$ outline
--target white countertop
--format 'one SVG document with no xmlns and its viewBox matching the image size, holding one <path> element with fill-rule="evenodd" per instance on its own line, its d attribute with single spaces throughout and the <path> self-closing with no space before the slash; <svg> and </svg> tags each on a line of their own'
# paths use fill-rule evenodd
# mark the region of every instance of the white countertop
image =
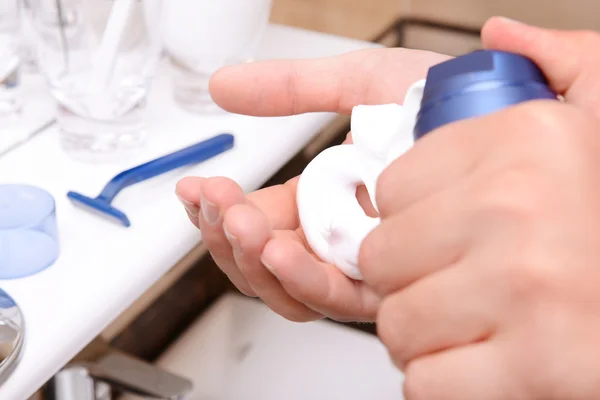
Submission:
<svg viewBox="0 0 600 400">
<path fill-rule="evenodd" d="M 150 120 L 151 140 L 142 156 L 125 164 L 97 166 L 77 163 L 67 158 L 59 148 L 56 129 L 50 128 L 22 147 L 0 158 L 0 183 L 31 183 L 47 190 L 55 196 L 61 247 L 61 256 L 54 265 L 39 274 L 21 279 L 0 281 L 0 287 L 13 296 L 23 311 L 26 323 L 26 335 L 23 357 L 13 374 L 0 388 L 0 400 L 25 400 L 91 341 L 112 321 L 199 242 L 200 234 L 189 222 L 174 193 L 175 183 L 185 175 L 221 175 L 235 179 L 247 192 L 258 188 L 309 142 L 320 129 L 335 117 L 331 114 L 310 114 L 279 118 L 257 118 L 226 114 L 219 116 L 194 116 L 177 109 L 172 102 L 169 87 L 168 70 L 162 69 L 150 99 Z M 145 161 L 214 135 L 222 131 L 235 134 L 236 144 L 234 149 L 207 162 L 191 168 L 184 168 L 128 188 L 116 198 L 115 205 L 129 216 L 133 225 L 129 228 L 122 228 L 72 206 L 66 197 L 67 190 L 74 190 L 95 196 L 114 174 Z M 328 56 L 368 47 L 374 44 L 280 26 L 271 26 L 257 58 L 296 58 Z"/>
</svg>

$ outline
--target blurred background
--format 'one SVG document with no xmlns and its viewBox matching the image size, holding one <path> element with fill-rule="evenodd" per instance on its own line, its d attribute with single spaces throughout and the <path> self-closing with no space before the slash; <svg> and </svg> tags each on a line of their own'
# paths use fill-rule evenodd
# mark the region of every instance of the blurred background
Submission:
<svg viewBox="0 0 600 400">
<path fill-rule="evenodd" d="M 499 15 L 550 28 L 569 29 L 600 29 L 600 2 L 593 0 L 576 0 L 572 1 L 558 0 L 507 0 L 503 1 L 481 0 L 375 0 L 368 1 L 356 0 L 274 0 L 271 18 L 272 22 L 365 40 L 375 40 L 390 27 L 404 23 L 406 28 L 404 45 L 408 47 L 423 48 L 450 54 L 459 54 L 478 45 L 478 38 L 459 34 L 462 29 L 477 31 L 490 16 Z"/>
</svg>

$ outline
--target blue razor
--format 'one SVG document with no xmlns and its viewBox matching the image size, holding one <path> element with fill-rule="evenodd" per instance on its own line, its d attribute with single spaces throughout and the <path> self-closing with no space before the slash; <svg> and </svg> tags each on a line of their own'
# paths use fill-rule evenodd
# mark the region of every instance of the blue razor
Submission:
<svg viewBox="0 0 600 400">
<path fill-rule="evenodd" d="M 124 213 L 110 204 L 122 189 L 181 167 L 202 162 L 212 158 L 234 147 L 234 136 L 230 134 L 220 134 L 206 140 L 156 159 L 122 172 L 112 178 L 97 197 L 92 198 L 70 190 L 67 194 L 68 198 L 76 205 L 81 206 L 88 210 L 117 222 L 128 228 L 132 223 Z"/>
<path fill-rule="evenodd" d="M 446 124 L 465 119 L 485 115 L 522 102 L 541 99 L 557 99 L 557 94 L 553 92 L 541 70 L 528 58 L 512 53 L 490 50 L 480 50 L 437 64 L 429 69 L 423 95 L 420 109 L 414 131 L 414 138 L 418 139 L 428 133 Z"/>
</svg>

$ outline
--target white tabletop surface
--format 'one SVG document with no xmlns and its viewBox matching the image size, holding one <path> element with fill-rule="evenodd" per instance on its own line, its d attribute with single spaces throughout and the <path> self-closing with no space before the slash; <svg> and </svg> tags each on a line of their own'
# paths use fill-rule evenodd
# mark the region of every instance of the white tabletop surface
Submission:
<svg viewBox="0 0 600 400">
<path fill-rule="evenodd" d="M 279 118 L 255 118 L 228 114 L 210 117 L 190 115 L 176 108 L 172 102 L 169 87 L 168 70 L 162 69 L 149 101 L 151 139 L 145 151 L 139 158 L 120 165 L 95 166 L 77 163 L 66 157 L 59 147 L 56 129 L 50 128 L 22 147 L 0 158 L 0 182 L 33 184 L 48 190 L 56 199 L 61 249 L 60 258 L 54 265 L 39 274 L 22 279 L 0 281 L 0 287 L 13 296 L 23 311 L 27 327 L 23 357 L 13 374 L 0 388 L 0 400 L 25 400 L 92 340 L 112 321 L 199 242 L 200 234 L 189 222 L 174 193 L 176 181 L 186 175 L 210 176 L 215 175 L 227 176 L 237 181 L 247 191 L 258 188 L 311 140 L 320 129 L 335 117 L 331 114 L 310 114 Z M 111 177 L 122 170 L 221 132 L 229 132 L 235 134 L 236 144 L 234 149 L 201 165 L 176 171 L 128 188 L 117 197 L 115 206 L 127 213 L 132 223 L 130 228 L 123 228 L 73 207 L 66 197 L 67 190 L 74 190 L 95 196 Z M 296 58 L 328 56 L 368 47 L 374 44 L 280 26 L 271 26 L 257 58 Z"/>
</svg>

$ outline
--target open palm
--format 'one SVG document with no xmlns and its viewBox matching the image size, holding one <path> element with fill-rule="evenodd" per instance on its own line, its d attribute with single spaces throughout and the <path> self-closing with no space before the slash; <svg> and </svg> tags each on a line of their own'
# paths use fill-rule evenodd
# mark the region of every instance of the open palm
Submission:
<svg viewBox="0 0 600 400">
<path fill-rule="evenodd" d="M 203 239 L 215 261 L 237 287 L 245 294 L 260 297 L 272 310 L 293 321 L 307 321 L 327 317 L 343 321 L 371 321 L 375 319 L 379 298 L 362 283 L 349 279 L 333 266 L 320 261 L 307 245 L 299 222 L 296 204 L 297 177 L 284 184 L 267 188 L 245 195 L 240 187 L 230 179 L 218 177 L 205 179 L 190 177 L 179 182 L 177 192 L 187 206 L 190 219 L 201 229 Z M 276 116 L 318 111 L 349 113 L 354 105 L 401 102 L 408 87 L 415 81 L 424 77 L 429 67 L 449 57 L 429 52 L 403 49 L 369 49 L 327 59 L 292 61 L 271 61 L 224 68 L 214 75 L 211 81 L 211 93 L 215 101 L 223 108 L 236 113 L 263 116 Z M 365 192 L 359 192 L 359 198 L 368 212 L 372 212 Z"/>
<path fill-rule="evenodd" d="M 378 297 L 362 283 L 349 279 L 334 267 L 319 260 L 306 244 L 299 222 L 295 198 L 298 177 L 284 184 L 253 192 L 246 196 L 236 183 L 224 178 L 186 178 L 179 182 L 177 190 L 193 222 L 201 229 L 204 240 L 217 264 L 243 293 L 261 298 L 276 312 L 293 321 L 307 321 L 327 317 L 344 321 L 371 321 L 375 319 L 379 302 Z M 220 106 L 232 112 L 258 116 L 278 116 L 312 112 L 327 112 L 350 113 L 354 105 L 396 103 L 401 102 L 409 86 L 417 80 L 424 78 L 429 67 L 450 57 L 424 51 L 397 48 L 364 50 L 336 57 L 312 60 L 269 61 L 223 68 L 211 79 L 211 95 Z M 571 46 L 562 42 L 560 53 L 545 50 L 557 44 L 556 40 L 541 40 L 538 34 L 525 26 L 500 18 L 491 18 L 482 29 L 482 41 L 485 47 L 528 55 L 543 65 L 553 65 L 552 56 L 568 53 Z M 600 103 L 594 91 L 586 90 L 588 85 L 579 83 L 566 93 L 567 100 L 587 108 Z M 574 67 L 550 77 L 557 92 L 565 92 L 564 82 L 568 82 L 577 71 L 577 57 L 573 55 Z M 365 192 L 357 194 L 363 206 L 369 202 Z"/>
</svg>

